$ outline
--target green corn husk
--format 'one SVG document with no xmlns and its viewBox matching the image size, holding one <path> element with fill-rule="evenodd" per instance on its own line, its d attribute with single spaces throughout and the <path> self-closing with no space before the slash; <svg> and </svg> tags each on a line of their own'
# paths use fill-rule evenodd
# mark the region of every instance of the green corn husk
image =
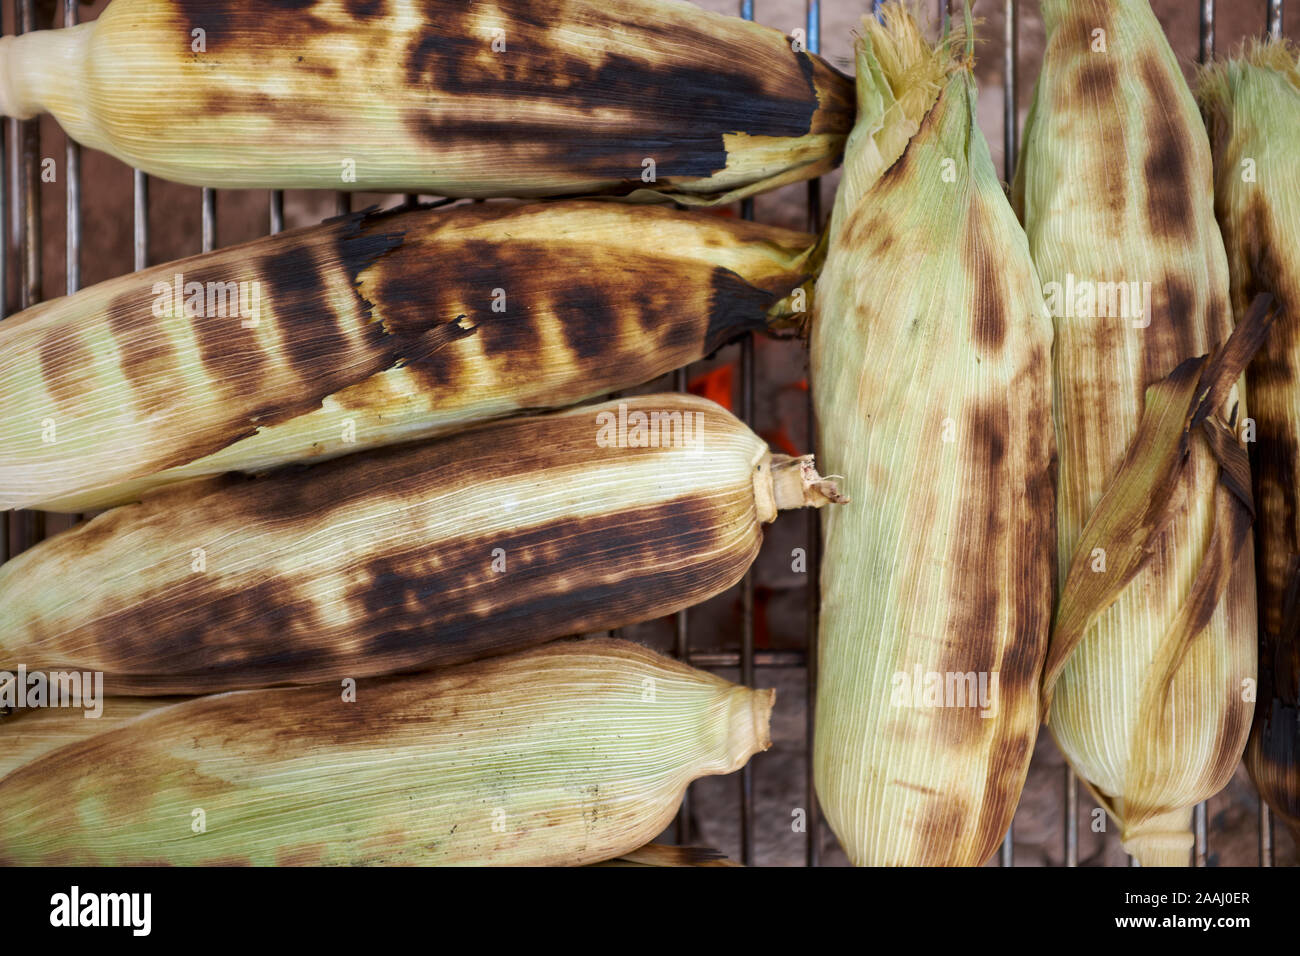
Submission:
<svg viewBox="0 0 1300 956">
<path fill-rule="evenodd" d="M 292 462 L 319 461 L 379 446 L 438 435 L 525 410 L 559 407 L 635 386 L 703 357 L 739 335 L 785 323 L 805 309 L 815 236 L 671 208 L 577 201 L 358 214 L 126 275 L 29 309 L 0 323 L 0 507 L 78 512 L 131 502 L 158 485 L 235 471 L 255 473 Z"/>
<path fill-rule="evenodd" d="M 1189 865 L 1192 806 L 1225 786 L 1241 754 L 1252 714 L 1246 688 L 1255 675 L 1255 608 L 1246 456 L 1231 427 L 1246 414 L 1239 391 L 1228 391 L 1259 338 L 1256 327 L 1230 349 L 1223 347 L 1232 329 L 1226 257 L 1214 215 L 1210 150 L 1191 95 L 1147 0 L 1041 0 L 1048 42 L 1028 121 L 1014 192 L 1055 325 L 1054 410 L 1060 460 L 1057 499 L 1058 572 L 1062 593 L 1044 677 L 1046 719 L 1064 755 L 1120 827 L 1125 848 L 1144 864 Z M 1212 402 L 1201 389 L 1215 382 Z"/>
<path fill-rule="evenodd" d="M 576 865 L 614 858 L 644 845 L 669 824 L 691 779 L 734 771 L 770 745 L 769 724 L 774 692 L 737 686 L 624 641 L 567 642 L 504 658 L 424 674 L 361 682 L 350 702 L 337 684 L 214 695 L 153 711 L 119 728 L 46 754 L 0 779 L 0 863 L 7 865 L 270 865 L 399 864 Z"/>
<path fill-rule="evenodd" d="M 849 138 L 825 264 L 814 301 L 811 358 L 821 460 L 845 479 L 860 503 L 825 521 L 815 760 L 817 794 L 826 817 L 855 865 L 980 865 L 1005 837 L 1027 772 L 1039 722 L 1038 682 L 1047 644 L 1052 592 L 1052 433 L 1050 409 L 1051 326 L 1026 245 L 975 121 L 976 89 L 959 33 L 933 48 L 903 5 L 885 4 L 882 24 L 865 19 L 857 48 L 859 120 Z M 927 696 L 934 675 L 939 675 L 941 698 Z"/>
<path fill-rule="evenodd" d="M 1296 47 L 1285 41 L 1251 44 L 1236 58 L 1202 72 L 1197 92 L 1208 127 L 1214 161 L 1216 211 L 1227 249 L 1234 311 L 1242 316 L 1258 294 L 1270 294 L 1278 301 L 1278 318 L 1261 351 L 1246 372 L 1256 435 L 1250 446 L 1257 518 L 1255 528 L 1260 650 L 1258 699 L 1244 761 L 1262 797 L 1300 842 L 1300 470 L 1300 381 L 1300 156 L 1300 66 Z"/>
<path fill-rule="evenodd" d="M 0 113 L 20 119 L 51 112 L 71 138 L 162 178 L 211 187 L 343 189 L 478 197 L 637 193 L 699 205 L 727 202 L 827 172 L 835 165 L 852 121 L 852 82 L 821 58 L 797 48 L 781 31 L 672 0 L 327 0 L 287 3 L 256 0 L 114 0 L 94 22 L 0 39 Z"/>
</svg>

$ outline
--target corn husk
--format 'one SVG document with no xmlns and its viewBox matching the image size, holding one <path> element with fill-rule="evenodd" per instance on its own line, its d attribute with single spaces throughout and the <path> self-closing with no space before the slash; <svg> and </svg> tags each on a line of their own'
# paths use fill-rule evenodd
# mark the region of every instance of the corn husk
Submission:
<svg viewBox="0 0 1300 956">
<path fill-rule="evenodd" d="M 1119 826 L 1125 848 L 1144 864 L 1189 864 L 1191 808 L 1224 787 L 1241 755 L 1252 710 L 1244 690 L 1255 676 L 1255 610 L 1245 456 L 1232 427 L 1246 414 L 1242 398 L 1231 386 L 1258 339 L 1258 328 L 1226 350 L 1232 325 L 1226 258 L 1214 216 L 1210 152 L 1192 97 L 1147 0 L 1042 0 L 1048 45 L 1029 116 L 1015 191 L 1055 326 L 1054 410 L 1060 461 L 1057 504 L 1058 575 L 1063 590 L 1043 681 L 1047 720 L 1061 751 Z"/>
<path fill-rule="evenodd" d="M 1244 762 L 1267 804 L 1300 840 L 1300 606 L 1300 519 L 1296 516 L 1300 491 L 1300 387 L 1295 380 L 1300 361 L 1300 164 L 1292 150 L 1300 141 L 1300 67 L 1296 48 L 1286 41 L 1247 45 L 1239 57 L 1202 72 L 1198 90 L 1214 157 L 1216 211 L 1227 250 L 1234 311 L 1243 316 L 1256 296 L 1270 293 L 1278 302 L 1278 318 L 1264 346 L 1246 373 L 1256 437 L 1250 448 L 1257 516 L 1255 526 L 1260 649 L 1258 698 Z"/>
<path fill-rule="evenodd" d="M 85 701 L 86 706 L 0 711 L 0 779 L 17 768 L 59 748 L 120 727 L 142 715 L 187 698 L 108 697 L 95 701 Z"/>
<path fill-rule="evenodd" d="M 795 318 L 806 303 L 813 235 L 667 208 L 592 202 L 562 202 L 355 215 L 126 275 L 27 310 L 0 323 L 0 507 L 80 512 L 133 501 L 159 485 L 235 471 L 258 472 L 289 463 L 317 461 L 392 443 L 443 434 L 524 410 L 558 407 L 635 386 L 702 357 L 740 335 Z"/>
<path fill-rule="evenodd" d="M 578 865 L 620 856 L 647 843 L 669 823 L 690 780 L 709 774 L 731 773 L 770 745 L 769 723 L 774 691 L 742 688 L 624 641 L 564 642 L 522 654 L 431 673 L 359 683 L 350 703 L 337 685 L 223 694 L 166 707 L 115 730 L 57 749 L 0 779 L 0 861 L 7 865 L 250 864 L 254 865 L 409 864 Z"/>
<path fill-rule="evenodd" d="M 811 362 L 821 455 L 859 502 L 825 521 L 815 754 L 816 789 L 824 814 L 855 865 L 981 865 L 1006 834 L 1027 772 L 1039 722 L 1038 679 L 1046 648 L 1052 596 L 1052 434 L 1050 412 L 1051 329 L 1024 237 L 1006 199 L 975 119 L 976 89 L 959 33 L 933 48 L 904 6 L 885 4 L 881 24 L 865 19 L 857 48 L 859 118 L 846 149 L 845 167 L 830 229 L 830 247 L 814 301 Z"/>
<path fill-rule="evenodd" d="M 592 865 L 603 867 L 738 867 L 742 865 L 727 858 L 720 852 L 711 848 L 696 846 L 679 846 L 656 844 L 649 844 L 615 859 Z"/>
<path fill-rule="evenodd" d="M 852 119 L 852 83 L 824 60 L 801 50 L 780 31 L 671 0 L 379 0 L 362 5 L 345 0 L 282 4 L 247 0 L 114 0 L 93 23 L 0 39 L 0 112 L 20 119 L 51 112 L 72 139 L 160 177 L 210 187 L 318 188 L 489 197 L 633 192 L 691 203 L 726 202 L 826 172 L 835 165 Z"/>
<path fill-rule="evenodd" d="M 354 455 L 308 469 L 161 491 L 141 504 L 117 508 L 32 547 L 0 567 L 0 669 L 102 671 L 105 694 L 186 694 L 380 675 L 518 650 L 556 637 L 604 630 L 677 612 L 737 584 L 759 552 L 763 526 L 783 510 L 842 500 L 834 482 L 821 479 L 809 459 L 773 454 L 759 437 L 718 405 L 692 395 L 637 396 L 536 418 L 509 420 L 449 438 Z"/>
</svg>

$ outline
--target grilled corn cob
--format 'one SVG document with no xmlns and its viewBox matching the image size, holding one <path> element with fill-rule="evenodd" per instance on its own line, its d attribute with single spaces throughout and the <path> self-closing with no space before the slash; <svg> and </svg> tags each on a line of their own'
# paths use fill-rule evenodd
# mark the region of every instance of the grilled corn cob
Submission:
<svg viewBox="0 0 1300 956">
<path fill-rule="evenodd" d="M 357 215 L 120 277 L 18 314 L 0 325 L 0 507 L 81 512 L 130 501 L 156 485 L 235 470 L 252 472 L 464 428 L 469 423 L 527 409 L 561 406 L 633 386 L 702 357 L 737 335 L 796 317 L 804 307 L 814 236 L 668 208 L 593 202 L 563 202 Z"/>
<path fill-rule="evenodd" d="M 732 772 L 768 745 L 773 691 L 743 688 L 622 641 L 565 642 L 434 673 L 384 679 L 358 685 L 355 702 L 342 701 L 337 687 L 318 686 L 210 696 L 158 710 L 119 728 L 47 754 L 0 779 L 0 861 L 6 864 L 124 865 L 129 864 L 582 864 L 616 857 L 648 842 L 670 822 L 687 784 L 698 776 Z"/>
<path fill-rule="evenodd" d="M 825 172 L 835 165 L 853 116 L 851 81 L 778 31 L 671 0 L 389 0 L 360 4 L 344 0 L 268 3 L 257 0 L 115 0 L 93 23 L 0 39 L 0 112 L 20 119 L 51 112 L 71 138 L 160 177 L 205 186 L 413 191 L 471 197 L 648 192 L 691 203 L 725 202 Z"/>
<path fill-rule="evenodd" d="M 1255 677 L 1253 563 L 1247 527 L 1249 483 L 1227 472 L 1245 468 L 1243 450 L 1220 417 L 1238 421 L 1246 413 L 1238 395 L 1214 407 L 1198 406 L 1214 432 L 1181 427 L 1202 367 L 1184 363 L 1225 343 L 1232 328 L 1226 256 L 1214 218 L 1210 150 L 1190 92 L 1147 0 L 1041 0 L 1048 45 L 1027 123 L 1015 193 L 1055 327 L 1054 412 L 1060 461 L 1057 504 L 1058 579 L 1063 591 L 1043 679 L 1049 726 L 1065 756 L 1120 827 L 1125 848 L 1145 864 L 1188 865 L 1191 807 L 1224 787 L 1240 757 L 1252 714 L 1243 683 Z M 1188 462 L 1176 469 L 1155 468 L 1162 442 L 1135 440 L 1145 405 L 1151 416 L 1151 436 L 1170 436 Z M 1143 524 L 1143 539 L 1113 517 L 1132 505 L 1161 505 L 1159 529 Z M 1147 484 L 1147 503 L 1132 495 L 1132 483 L 1114 484 L 1126 460 L 1136 476 L 1160 474 L 1165 484 Z M 1100 502 L 1114 483 L 1113 513 L 1100 514 Z M 1220 357 L 1214 375 L 1239 360 Z"/>
<path fill-rule="evenodd" d="M 1000 185 L 975 118 L 976 90 L 958 35 L 932 49 L 904 6 L 882 5 L 883 25 L 866 19 L 857 51 L 859 119 L 846 148 L 844 175 L 833 214 L 828 256 L 815 296 L 811 362 L 822 457 L 844 473 L 855 496 L 870 503 L 826 519 L 814 773 L 821 806 L 852 861 L 860 865 L 978 865 L 993 853 L 1008 828 L 1027 770 L 1038 726 L 1038 683 L 1051 613 L 1052 437 L 1049 372 L 1051 329 L 1024 239 Z"/>
<path fill-rule="evenodd" d="M 1300 841 L 1300 616 L 1300 526 L 1297 509 L 1300 504 L 1300 387 L 1295 380 L 1300 364 L 1300 212 L 1300 163 L 1291 151 L 1300 143 L 1300 69 L 1295 48 L 1285 41 L 1251 47 L 1241 57 L 1202 73 L 1198 94 L 1207 123 L 1214 158 L 1216 210 L 1227 248 L 1233 308 L 1241 316 L 1259 293 L 1277 298 L 1280 312 L 1272 332 L 1246 374 L 1257 440 L 1250 445 L 1257 517 L 1255 526 L 1260 648 L 1259 691 L 1244 761 L 1262 796 Z"/>
<path fill-rule="evenodd" d="M 779 510 L 840 499 L 834 484 L 819 478 L 808 459 L 777 455 L 732 415 L 706 399 L 672 394 L 636 397 L 532 419 L 509 420 L 442 440 L 362 453 L 299 472 L 163 490 L 142 503 L 115 509 L 32 548 L 0 567 L 0 666 L 103 672 L 106 694 L 181 694 L 376 675 L 510 651 L 563 635 L 606 629 L 675 612 L 736 584 L 758 552 L 762 525 Z"/>
</svg>

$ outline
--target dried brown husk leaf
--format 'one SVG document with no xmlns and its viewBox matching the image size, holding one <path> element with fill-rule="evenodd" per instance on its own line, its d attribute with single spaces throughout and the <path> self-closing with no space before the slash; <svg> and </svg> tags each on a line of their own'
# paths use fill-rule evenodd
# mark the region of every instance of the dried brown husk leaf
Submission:
<svg viewBox="0 0 1300 956">
<path fill-rule="evenodd" d="M 680 846 L 657 844 L 649 844 L 615 859 L 594 865 L 604 867 L 739 867 L 743 865 L 726 858 L 720 851 L 711 848 L 699 846 Z"/>
</svg>

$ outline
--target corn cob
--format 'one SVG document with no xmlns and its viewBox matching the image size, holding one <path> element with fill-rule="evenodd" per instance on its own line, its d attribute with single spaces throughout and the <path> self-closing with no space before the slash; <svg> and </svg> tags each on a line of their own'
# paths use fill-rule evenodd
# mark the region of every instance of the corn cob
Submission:
<svg viewBox="0 0 1300 956">
<path fill-rule="evenodd" d="M 1246 413 L 1239 394 L 1199 408 L 1209 434 L 1185 416 L 1202 368 L 1192 360 L 1225 343 L 1232 328 L 1225 253 L 1214 217 L 1210 151 L 1193 99 L 1147 0 L 1041 0 L 1048 41 L 1030 112 L 1014 191 L 1054 323 L 1054 413 L 1060 460 L 1057 506 L 1058 579 L 1063 592 L 1043 679 L 1046 718 L 1064 755 L 1119 826 L 1125 849 L 1145 864 L 1188 865 L 1192 806 L 1225 786 L 1241 754 L 1252 711 L 1242 689 L 1255 676 L 1253 563 L 1249 541 L 1249 483 L 1233 470 L 1245 470 L 1244 452 L 1220 416 L 1236 422 Z M 1135 506 L 1160 506 L 1145 514 L 1141 537 L 1119 521 Z M 1146 482 L 1147 502 L 1138 500 L 1131 481 L 1117 481 L 1123 463 L 1137 484 L 1158 475 L 1165 484 Z M 1206 379 L 1232 372 L 1240 357 L 1219 355 Z M 1188 461 L 1175 469 L 1157 455 L 1172 451 L 1157 435 L 1172 441 Z M 1151 418 L 1149 440 L 1137 435 L 1145 406 Z M 1103 493 L 1115 509 L 1102 514 Z"/>
<path fill-rule="evenodd" d="M 0 861 L 7 865 L 269 864 L 583 864 L 616 857 L 648 842 L 670 822 L 688 782 L 706 774 L 730 773 L 770 745 L 769 721 L 774 691 L 742 688 L 624 641 L 567 642 L 442 671 L 361 683 L 354 702 L 343 702 L 337 687 L 321 686 L 223 694 L 166 707 L 120 728 L 52 752 L 0 779 Z"/>
<path fill-rule="evenodd" d="M 1051 327 L 1024 239 L 1000 185 L 975 118 L 976 91 L 959 33 L 932 49 L 905 6 L 881 6 L 883 24 L 865 19 L 857 50 L 859 119 L 846 147 L 845 168 L 830 227 L 830 247 L 814 301 L 811 349 L 813 388 L 822 453 L 870 505 L 826 517 L 815 759 L 816 789 L 827 819 L 855 865 L 978 865 L 992 854 L 1007 830 L 1025 778 L 1038 727 L 1038 683 L 1051 613 L 1052 437 L 1049 370 Z"/>
<path fill-rule="evenodd" d="M 762 525 L 781 509 L 841 500 L 834 485 L 817 477 L 810 459 L 773 455 L 756 435 L 718 405 L 689 395 L 651 395 L 493 425 L 441 440 L 362 453 L 299 472 L 164 490 L 142 503 L 115 509 L 38 545 L 0 567 L 0 665 L 102 672 L 106 694 L 181 694 L 377 675 L 511 651 L 562 635 L 601 630 L 673 613 L 735 585 L 758 553 Z"/>
<path fill-rule="evenodd" d="M 741 334 L 790 319 L 803 307 L 814 236 L 668 208 L 593 202 L 565 202 L 358 215 L 134 273 L 31 308 L 0 325 L 0 506 L 78 512 L 124 503 L 160 484 L 236 470 L 251 472 L 457 430 L 471 423 L 528 409 L 561 406 L 639 384 L 695 360 Z M 204 314 L 187 316 L 184 301 L 194 295 Z"/>
<path fill-rule="evenodd" d="M 1216 211 L 1227 249 L 1233 308 L 1241 316 L 1258 294 L 1272 294 L 1279 302 L 1279 315 L 1269 339 L 1246 372 L 1256 437 L 1251 449 L 1257 519 L 1255 527 L 1260 649 L 1259 686 L 1252 729 L 1245 756 L 1246 765 L 1262 796 L 1300 841 L 1300 617 L 1300 525 L 1297 520 L 1300 438 L 1300 390 L 1295 380 L 1300 361 L 1300 244 L 1300 163 L 1290 151 L 1300 142 L 1300 71 L 1296 49 L 1285 41 L 1250 47 L 1241 57 L 1203 72 L 1198 90 L 1214 156 Z"/>
<path fill-rule="evenodd" d="M 340 0 L 270 4 L 254 0 L 114 0 L 95 22 L 0 40 L 0 112 L 18 118 L 51 112 L 71 138 L 163 178 L 204 186 L 412 191 L 469 197 L 645 192 L 691 203 L 726 202 L 826 172 L 836 163 L 852 118 L 852 85 L 847 77 L 775 30 L 671 0 L 384 0 L 363 4 Z"/>
</svg>

